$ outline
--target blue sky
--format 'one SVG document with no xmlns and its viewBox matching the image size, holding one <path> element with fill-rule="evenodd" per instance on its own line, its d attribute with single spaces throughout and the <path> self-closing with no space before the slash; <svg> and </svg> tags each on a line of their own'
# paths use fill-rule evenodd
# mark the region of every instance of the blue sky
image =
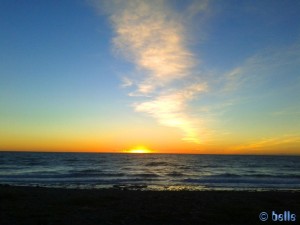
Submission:
<svg viewBox="0 0 300 225">
<path fill-rule="evenodd" d="M 1 1 L 0 6 L 0 126 L 0 149 L 30 148 L 30 143 L 39 140 L 32 148 L 48 148 L 48 142 L 59 143 L 54 147 L 63 149 L 67 142 L 79 141 L 82 147 L 113 151 L 140 144 L 159 149 L 181 146 L 182 151 L 238 153 L 297 153 L 300 146 L 300 38 L 300 3 L 296 1 L 160 1 L 141 1 L 136 0 L 118 1 L 77 0 L 73 1 Z"/>
</svg>

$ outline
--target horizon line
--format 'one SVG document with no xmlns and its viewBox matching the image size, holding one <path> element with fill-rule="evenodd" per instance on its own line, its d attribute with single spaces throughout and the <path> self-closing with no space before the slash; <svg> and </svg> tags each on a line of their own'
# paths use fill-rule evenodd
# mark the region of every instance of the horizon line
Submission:
<svg viewBox="0 0 300 225">
<path fill-rule="evenodd" d="M 164 154 L 185 155 L 226 155 L 231 156 L 229 155 L 236 156 L 295 156 L 299 157 L 300 153 L 298 154 L 278 153 L 271 154 L 265 153 L 260 154 L 248 153 L 194 153 L 186 152 L 188 153 L 178 152 L 158 152 L 138 153 L 133 153 L 121 151 L 117 152 L 118 151 L 106 151 L 108 152 L 100 151 L 59 151 L 39 150 L 1 150 L 0 148 L 0 153 L 14 153 L 12 152 L 19 153 L 66 153 L 91 154 L 126 154 L 135 155 L 160 154 Z"/>
</svg>

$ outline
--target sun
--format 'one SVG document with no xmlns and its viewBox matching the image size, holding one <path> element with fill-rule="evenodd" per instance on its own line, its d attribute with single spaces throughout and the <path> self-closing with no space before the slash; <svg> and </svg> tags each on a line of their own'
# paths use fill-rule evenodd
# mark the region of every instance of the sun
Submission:
<svg viewBox="0 0 300 225">
<path fill-rule="evenodd" d="M 142 154 L 151 153 L 153 152 L 144 146 L 138 146 L 131 149 L 123 151 L 127 153 Z"/>
</svg>

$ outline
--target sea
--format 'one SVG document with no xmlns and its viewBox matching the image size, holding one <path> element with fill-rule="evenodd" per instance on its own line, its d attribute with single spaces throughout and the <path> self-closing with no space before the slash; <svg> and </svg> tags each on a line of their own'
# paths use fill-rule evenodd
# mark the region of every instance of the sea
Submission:
<svg viewBox="0 0 300 225">
<path fill-rule="evenodd" d="M 114 154 L 92 153 L 54 153 L 20 152 L 0 152 L 0 184 L 5 185 L 31 186 L 69 188 L 96 189 L 111 188 L 125 190 L 139 190 L 144 191 L 148 190 L 167 191 L 194 190 L 245 190 L 252 191 L 281 190 L 300 191 L 300 156 L 270 156 L 238 155 L 198 155 L 176 154 Z"/>
</svg>

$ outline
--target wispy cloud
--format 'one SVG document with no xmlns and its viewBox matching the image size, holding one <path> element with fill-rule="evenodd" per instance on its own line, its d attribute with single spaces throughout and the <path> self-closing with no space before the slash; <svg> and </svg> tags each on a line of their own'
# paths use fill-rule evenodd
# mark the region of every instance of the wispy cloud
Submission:
<svg viewBox="0 0 300 225">
<path fill-rule="evenodd" d="M 206 86 L 202 84 L 196 84 L 181 90 L 177 90 L 166 94 L 162 94 L 155 98 L 149 101 L 145 101 L 134 105 L 136 111 L 141 112 L 145 112 L 149 114 L 153 117 L 157 119 L 160 123 L 166 126 L 179 128 L 183 131 L 184 135 L 183 140 L 199 143 L 200 141 L 199 132 L 200 130 L 199 125 L 199 118 L 197 121 L 186 114 L 187 101 L 193 99 L 198 93 L 206 90 Z"/>
<path fill-rule="evenodd" d="M 296 143 L 300 143 L 300 135 L 298 134 L 288 134 L 290 135 L 286 135 L 275 137 L 266 138 L 244 145 L 236 146 L 231 149 L 238 150 L 248 150 L 263 149 L 271 147 Z"/>
<path fill-rule="evenodd" d="M 222 93 L 236 91 L 242 89 L 246 87 L 253 87 L 261 84 L 269 79 L 276 79 L 275 76 L 294 77 L 298 76 L 297 71 L 292 71 L 289 69 L 300 65 L 300 43 L 299 41 L 294 44 L 290 46 L 281 48 L 277 47 L 272 49 L 268 49 L 260 52 L 248 58 L 244 63 L 225 74 L 220 76 L 220 81 L 225 84 L 223 90 L 222 88 Z"/>
<path fill-rule="evenodd" d="M 123 76 L 125 77 L 122 77 L 122 82 L 121 87 L 129 87 L 133 85 L 133 81 L 127 77 Z"/>
<path fill-rule="evenodd" d="M 271 116 L 279 117 L 283 116 L 287 117 L 285 116 L 300 116 L 300 107 L 298 106 L 292 106 L 294 107 L 289 107 L 276 111 L 270 113 Z"/>
<path fill-rule="evenodd" d="M 196 64 L 192 54 L 185 47 L 183 26 L 181 22 L 173 12 L 168 9 L 165 2 L 156 0 L 152 1 L 142 1 L 130 0 L 123 4 L 116 4 L 117 11 L 110 16 L 115 29 L 116 35 L 113 40 L 115 51 L 120 53 L 136 65 L 137 69 L 140 70 L 141 80 L 137 83 L 138 91 L 142 94 L 146 94 L 154 91 L 157 87 L 165 85 L 174 79 L 178 79 L 189 75 L 190 69 Z"/>
<path fill-rule="evenodd" d="M 215 74 L 211 72 L 198 72 L 212 69 L 201 65 L 199 57 L 195 56 L 187 44 L 191 40 L 186 29 L 186 25 L 192 17 L 200 13 L 206 14 L 210 6 L 208 1 L 189 1 L 190 5 L 183 8 L 180 12 L 176 10 L 176 6 L 171 5 L 172 1 L 158 0 L 112 0 L 102 1 L 94 0 L 95 4 L 102 7 L 106 1 L 105 10 L 109 15 L 115 34 L 111 41 L 114 53 L 123 57 L 135 66 L 135 70 L 129 75 L 122 77 L 122 88 L 130 88 L 127 94 L 131 97 L 133 110 L 149 115 L 162 125 L 177 128 L 182 131 L 184 140 L 197 143 L 205 139 L 213 132 L 216 139 L 220 136 L 220 127 L 217 123 L 221 124 L 234 104 L 236 112 L 243 112 L 239 104 L 249 98 L 258 98 L 258 95 L 271 95 L 285 87 L 270 88 L 269 86 L 278 84 L 269 80 L 286 80 L 282 76 L 288 77 L 292 81 L 296 79 L 295 71 L 289 71 L 290 68 L 300 64 L 300 44 L 288 47 L 278 48 L 260 51 L 226 73 Z M 203 96 L 196 110 L 197 118 L 193 116 L 195 112 L 189 106 L 189 102 L 197 98 L 199 96 Z M 217 132 L 207 129 L 209 123 L 217 124 Z M 202 22 L 198 19 L 196 24 L 206 23 L 205 15 Z M 299 86 L 299 82 L 293 82 Z"/>
<path fill-rule="evenodd" d="M 115 36 L 113 40 L 114 51 L 124 57 L 136 66 L 136 76 L 123 78 L 122 87 L 135 86 L 136 90 L 130 93 L 129 96 L 138 96 L 146 98 L 142 101 L 133 103 L 134 111 L 146 113 L 157 120 L 160 124 L 181 129 L 183 133 L 183 139 L 192 142 L 199 143 L 199 128 L 196 128 L 197 121 L 189 116 L 187 108 L 187 102 L 196 97 L 197 94 L 206 90 L 205 82 L 193 80 L 193 70 L 197 64 L 197 62 L 191 51 L 186 47 L 187 37 L 183 21 L 189 17 L 182 16 L 183 12 L 177 12 L 167 1 L 159 0 L 129 0 L 125 1 L 113 0 L 107 8 L 115 31 Z M 207 9 L 207 1 L 194 1 L 191 6 L 186 8 L 187 15 L 194 15 Z"/>
<path fill-rule="evenodd" d="M 211 116 L 230 110 L 233 106 L 237 107 L 242 104 L 248 101 L 254 106 L 253 99 L 258 99 L 260 102 L 272 99 L 276 100 L 283 99 L 285 93 L 294 93 L 295 96 L 299 95 L 300 85 L 300 78 L 299 74 L 300 64 L 300 41 L 284 47 L 273 46 L 273 48 L 265 49 L 246 59 L 238 66 L 222 74 L 215 74 L 213 79 L 208 80 L 208 84 L 211 90 L 209 94 L 213 94 L 215 97 L 215 101 L 209 102 L 209 105 L 202 105 L 201 108 L 207 109 Z M 279 108 L 280 104 L 278 104 L 277 109 L 272 108 L 268 113 L 273 116 L 278 116 L 299 115 L 299 108 L 287 100 L 285 104 L 285 108 Z"/>
</svg>

